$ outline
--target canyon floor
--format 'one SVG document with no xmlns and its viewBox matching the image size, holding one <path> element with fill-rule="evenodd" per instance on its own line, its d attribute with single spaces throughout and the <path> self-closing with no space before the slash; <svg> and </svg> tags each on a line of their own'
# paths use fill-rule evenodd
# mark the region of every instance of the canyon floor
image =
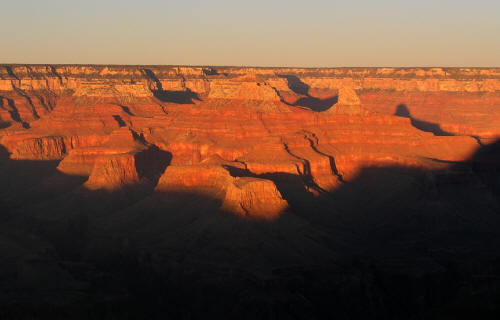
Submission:
<svg viewBox="0 0 500 320">
<path fill-rule="evenodd" d="M 0 65 L 0 318 L 13 319 L 241 318 L 251 319 L 497 319 L 500 314 L 500 83 L 500 68 L 348 68 L 326 69 L 146 66 L 36 65 Z"/>
</svg>

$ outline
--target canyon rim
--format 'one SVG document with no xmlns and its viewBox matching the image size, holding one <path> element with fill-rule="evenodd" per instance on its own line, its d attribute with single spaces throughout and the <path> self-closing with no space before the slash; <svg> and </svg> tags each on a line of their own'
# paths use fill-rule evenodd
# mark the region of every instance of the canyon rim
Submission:
<svg viewBox="0 0 500 320">
<path fill-rule="evenodd" d="M 428 319 L 481 316 L 494 318 L 500 312 L 500 172 L 500 68 L 263 68 L 227 67 L 0 64 L 0 247 L 3 262 L 0 266 L 0 318 L 62 318 L 79 315 L 83 318 L 157 318 L 164 314 L 174 318 L 229 317 L 276 319 L 288 318 L 313 319 Z"/>
</svg>

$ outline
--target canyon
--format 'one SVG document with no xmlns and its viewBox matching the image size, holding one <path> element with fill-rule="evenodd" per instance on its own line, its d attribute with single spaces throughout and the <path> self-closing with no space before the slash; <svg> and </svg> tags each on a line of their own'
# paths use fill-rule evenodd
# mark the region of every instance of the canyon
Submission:
<svg viewBox="0 0 500 320">
<path fill-rule="evenodd" d="M 97 304 L 105 309 L 129 304 L 132 299 L 142 306 L 151 304 L 151 294 L 177 305 L 195 304 L 189 315 L 180 307 L 171 312 L 180 318 L 207 314 L 220 317 L 205 291 L 216 291 L 234 306 L 229 312 L 236 316 L 264 305 L 268 313 L 250 315 L 262 317 L 297 315 L 308 318 L 334 314 L 344 319 L 363 317 L 396 318 L 428 315 L 429 310 L 452 310 L 464 315 L 478 306 L 490 312 L 500 296 L 500 256 L 496 249 L 500 241 L 500 148 L 500 68 L 283 68 L 83 65 L 0 65 L 0 194 L 1 222 L 0 245 L 6 263 L 0 270 L 0 304 L 9 306 L 8 312 L 18 312 L 17 305 L 43 308 L 43 303 L 68 306 Z M 357 309 L 352 298 L 366 308 Z"/>
</svg>

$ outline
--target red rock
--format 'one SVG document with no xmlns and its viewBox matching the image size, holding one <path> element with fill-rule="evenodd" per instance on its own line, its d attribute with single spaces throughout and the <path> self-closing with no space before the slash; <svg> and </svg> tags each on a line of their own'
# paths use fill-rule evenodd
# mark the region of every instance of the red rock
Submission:
<svg viewBox="0 0 500 320">
<path fill-rule="evenodd" d="M 273 220 L 286 210 L 287 202 L 277 186 L 300 185 L 297 190 L 316 195 L 332 191 L 356 177 L 363 168 L 374 166 L 400 166 L 431 169 L 444 161 L 465 161 L 479 148 L 477 141 L 488 141 L 500 136 L 500 73 L 500 69 L 397 68 L 315 69 L 226 68 L 209 71 L 196 67 L 74 66 L 17 66 L 0 67 L 0 142 L 15 160 L 61 160 L 57 168 L 64 174 L 88 177 L 85 188 L 114 190 L 142 183 L 145 177 L 138 157 L 152 148 L 170 154 L 172 160 L 157 166 L 163 172 L 151 172 L 149 180 L 156 184 L 155 193 L 194 193 L 217 199 L 223 209 L 238 215 Z M 332 105 L 337 94 L 337 104 Z"/>
<path fill-rule="evenodd" d="M 238 214 L 244 217 L 255 218 L 269 220 L 273 220 L 279 217 L 280 213 L 286 210 L 288 206 L 287 201 L 283 199 L 280 193 L 273 182 L 269 180 L 249 177 L 235 178 L 226 188 L 225 197 L 223 201 L 222 209 Z"/>
<path fill-rule="evenodd" d="M 338 100 L 337 104 L 339 105 L 348 106 L 356 106 L 361 105 L 361 102 L 355 91 L 355 90 L 349 87 L 343 87 L 339 89 L 338 94 Z"/>
<path fill-rule="evenodd" d="M 130 153 L 123 154 L 119 154 L 97 158 L 95 162 L 91 173 L 89 179 L 85 182 L 84 186 L 90 190 L 101 189 L 112 191 L 139 183 L 140 179 L 136 168 L 134 154 Z"/>
<path fill-rule="evenodd" d="M 361 102 L 355 91 L 350 87 L 341 87 L 338 92 L 338 100 L 336 104 L 330 108 L 327 112 L 332 113 L 338 114 L 359 115 L 363 115 L 368 112 L 361 106 Z"/>
<path fill-rule="evenodd" d="M 233 177 L 224 166 L 230 166 L 241 169 L 245 169 L 237 162 L 233 163 L 225 161 L 216 157 L 207 159 L 196 165 L 184 166 L 169 166 L 161 177 L 156 188 L 157 192 L 193 193 L 220 199 L 222 209 L 248 218 L 273 219 L 277 218 L 287 207 L 287 203 L 283 198 L 273 182 L 269 180 L 251 177 Z"/>
</svg>

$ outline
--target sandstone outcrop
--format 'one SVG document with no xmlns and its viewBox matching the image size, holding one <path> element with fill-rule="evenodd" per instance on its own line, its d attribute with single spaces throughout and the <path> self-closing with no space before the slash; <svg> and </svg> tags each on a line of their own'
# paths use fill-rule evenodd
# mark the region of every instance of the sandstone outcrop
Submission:
<svg viewBox="0 0 500 320">
<path fill-rule="evenodd" d="M 245 217 L 249 217 L 273 220 L 279 217 L 279 214 L 287 209 L 288 205 L 287 201 L 283 199 L 275 184 L 271 181 L 266 179 L 261 179 L 249 177 L 234 178 L 234 180 L 228 184 L 222 206 L 223 209 L 239 214 Z"/>
<path fill-rule="evenodd" d="M 94 164 L 88 180 L 85 182 L 84 186 L 91 190 L 104 189 L 111 191 L 125 187 L 125 186 L 137 184 L 140 182 L 139 176 L 136 169 L 134 154 L 128 153 L 123 154 L 119 154 L 102 157 L 97 158 Z"/>
<path fill-rule="evenodd" d="M 0 65 L 0 318 L 61 318 L 68 314 L 121 319 L 159 318 L 167 310 L 171 318 L 210 318 L 356 319 L 499 318 L 500 284 L 500 68 L 346 68 L 324 69 L 144 66 Z"/>
<path fill-rule="evenodd" d="M 158 193 L 190 193 L 218 199 L 221 209 L 242 216 L 264 219 L 275 219 L 289 208 L 290 199 L 325 195 L 356 178 L 364 167 L 397 166 L 432 169 L 449 162 L 464 161 L 480 147 L 500 136 L 500 117 L 496 110 L 500 104 L 500 69 L 406 68 L 306 69 L 101 66 L 42 66 L 10 65 L 0 67 L 0 143 L 9 154 L 10 159 L 28 161 L 59 160 L 58 169 L 61 174 L 84 177 L 86 189 L 113 191 L 147 183 Z"/>
<path fill-rule="evenodd" d="M 361 102 L 355 91 L 352 88 L 348 87 L 343 87 L 339 89 L 338 96 L 338 100 L 337 104 L 343 106 L 357 106 L 361 105 Z"/>
<path fill-rule="evenodd" d="M 328 110 L 328 112 L 339 114 L 358 115 L 364 115 L 367 111 L 361 106 L 361 102 L 359 98 L 354 89 L 350 87 L 343 87 L 338 90 L 338 101 L 333 107 Z"/>
<path fill-rule="evenodd" d="M 226 161 L 216 156 L 207 159 L 196 165 L 183 166 L 175 165 L 169 166 L 161 177 L 156 188 L 157 192 L 190 193 L 194 193 L 215 198 L 220 201 L 222 209 L 247 218 L 274 219 L 287 208 L 287 203 L 277 189 L 273 181 L 265 179 L 253 177 L 232 177 L 228 168 L 239 170 L 245 170 L 244 166 L 239 162 L 232 162 Z"/>
</svg>

